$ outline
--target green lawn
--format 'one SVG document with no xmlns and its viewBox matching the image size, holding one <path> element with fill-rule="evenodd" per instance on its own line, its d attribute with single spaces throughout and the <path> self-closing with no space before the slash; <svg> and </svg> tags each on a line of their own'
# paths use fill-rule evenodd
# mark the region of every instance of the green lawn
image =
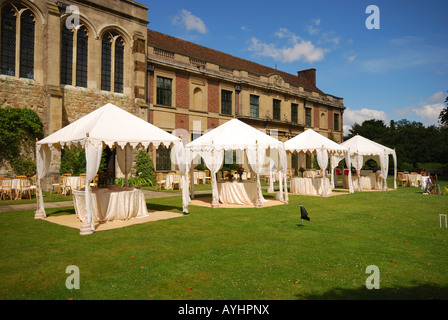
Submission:
<svg viewBox="0 0 448 320">
<path fill-rule="evenodd" d="M 190 214 L 180 218 L 143 224 L 81 236 L 77 230 L 34 219 L 34 211 L 9 212 L 0 214 L 0 275 L 0 299 L 73 299 L 77 300 L 98 299 L 138 300 L 145 299 L 265 300 L 324 299 L 448 299 L 448 228 L 439 228 L 439 213 L 448 214 L 448 195 L 423 195 L 419 188 L 400 188 L 386 192 L 359 192 L 326 198 L 292 195 L 288 205 L 258 209 L 218 209 L 190 206 Z M 148 208 L 169 211 L 181 212 L 181 196 L 147 200 Z M 366 290 L 366 267 L 374 264 L 380 269 L 380 290 Z M 79 267 L 81 288 L 69 290 L 65 285 L 67 277 L 66 268 L 72 264 Z M 312 220 L 300 222 L 298 205 L 304 205 Z M 47 215 L 74 214 L 73 209 L 47 209 Z"/>
</svg>

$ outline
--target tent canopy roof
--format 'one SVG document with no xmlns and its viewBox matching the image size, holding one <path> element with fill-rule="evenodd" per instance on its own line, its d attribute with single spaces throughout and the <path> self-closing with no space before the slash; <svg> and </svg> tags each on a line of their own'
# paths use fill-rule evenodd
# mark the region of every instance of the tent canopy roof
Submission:
<svg viewBox="0 0 448 320">
<path fill-rule="evenodd" d="M 46 144 L 57 148 L 77 146 L 84 147 L 87 135 L 91 141 L 102 142 L 111 148 L 115 146 L 124 147 L 128 142 L 132 147 L 136 147 L 140 144 L 147 148 L 151 143 L 157 147 L 161 144 L 168 146 L 181 140 L 179 138 L 139 118 L 128 112 L 112 104 L 108 103 L 74 122 L 43 139 L 36 143 L 40 145 Z"/>
<path fill-rule="evenodd" d="M 395 150 L 382 145 L 359 135 L 357 135 L 342 143 L 341 145 L 345 147 L 350 149 L 350 154 L 356 154 L 366 156 L 373 156 L 382 154 L 386 153 L 387 154 L 395 154 Z"/>
<path fill-rule="evenodd" d="M 347 148 L 342 146 L 318 133 L 311 129 L 307 129 L 307 130 L 285 142 L 285 147 L 286 151 L 295 152 L 313 152 L 317 150 L 324 149 L 331 153 L 343 153 L 348 151 Z"/>
<path fill-rule="evenodd" d="M 275 138 L 268 135 L 259 130 L 254 128 L 247 124 L 237 119 L 232 119 L 206 133 L 185 146 L 193 151 L 212 150 L 210 149 L 223 150 L 239 150 L 260 148 L 269 149 L 267 148 L 280 149 L 284 148 L 283 143 Z"/>
</svg>

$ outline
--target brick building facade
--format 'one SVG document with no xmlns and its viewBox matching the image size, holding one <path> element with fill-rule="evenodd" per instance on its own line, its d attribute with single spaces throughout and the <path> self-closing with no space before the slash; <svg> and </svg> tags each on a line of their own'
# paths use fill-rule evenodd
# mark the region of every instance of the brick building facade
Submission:
<svg viewBox="0 0 448 320">
<path fill-rule="evenodd" d="M 50 134 L 109 102 L 114 104 L 170 132 L 176 129 L 183 129 L 191 135 L 200 134 L 235 117 L 269 133 L 278 132 L 279 139 L 285 141 L 309 127 L 340 142 L 342 138 L 343 114 L 344 107 L 342 98 L 326 94 L 316 87 L 316 69 L 302 70 L 295 76 L 157 32 L 148 29 L 147 7 L 131 0 L 72 0 L 68 1 L 30 0 L 0 0 L 0 104 L 31 109 L 38 114 L 44 125 L 45 136 Z M 57 172 L 59 159 L 56 153 L 50 171 Z M 153 149 L 154 160 L 166 156 L 166 151 L 159 154 Z M 161 171 L 173 169 L 165 166 L 158 166 Z"/>
</svg>

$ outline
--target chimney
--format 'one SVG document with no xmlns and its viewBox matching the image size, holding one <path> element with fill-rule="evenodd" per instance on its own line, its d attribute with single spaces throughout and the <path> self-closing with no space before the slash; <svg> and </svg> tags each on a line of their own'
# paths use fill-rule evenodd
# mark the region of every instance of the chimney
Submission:
<svg viewBox="0 0 448 320">
<path fill-rule="evenodd" d="M 304 79 L 312 83 L 312 85 L 316 86 L 316 69 L 314 68 L 310 68 L 312 69 L 301 70 L 303 71 L 298 71 L 298 77 L 302 79 Z"/>
</svg>

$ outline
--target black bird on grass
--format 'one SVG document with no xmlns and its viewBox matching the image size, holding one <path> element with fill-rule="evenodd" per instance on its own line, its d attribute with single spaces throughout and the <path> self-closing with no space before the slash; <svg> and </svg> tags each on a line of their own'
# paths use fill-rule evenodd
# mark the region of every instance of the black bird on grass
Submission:
<svg viewBox="0 0 448 320">
<path fill-rule="evenodd" d="M 310 221 L 310 217 L 309 217 L 307 212 L 305 208 L 301 205 L 300 206 L 302 224 L 304 219 L 305 220 Z"/>
</svg>

